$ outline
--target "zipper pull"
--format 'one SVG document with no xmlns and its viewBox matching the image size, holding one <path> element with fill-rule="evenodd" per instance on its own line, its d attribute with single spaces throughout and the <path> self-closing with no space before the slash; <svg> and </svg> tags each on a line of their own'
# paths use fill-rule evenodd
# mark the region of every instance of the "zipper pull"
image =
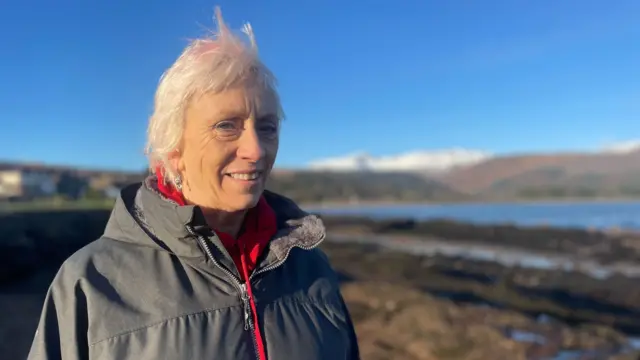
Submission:
<svg viewBox="0 0 640 360">
<path fill-rule="evenodd" d="M 244 330 L 248 330 L 252 327 L 251 324 L 252 320 L 251 317 L 250 297 L 248 292 L 247 289 L 246 283 L 242 283 L 244 284 L 241 284 L 241 300 L 243 301 L 244 313 Z"/>
</svg>

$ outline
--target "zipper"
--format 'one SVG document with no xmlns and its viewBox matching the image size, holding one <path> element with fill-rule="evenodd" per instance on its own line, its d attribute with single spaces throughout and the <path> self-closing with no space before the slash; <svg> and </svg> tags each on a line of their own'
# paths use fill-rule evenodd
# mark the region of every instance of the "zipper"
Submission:
<svg viewBox="0 0 640 360">
<path fill-rule="evenodd" d="M 247 283 L 241 285 L 241 296 L 243 301 L 244 307 L 244 321 L 245 319 L 244 329 L 250 332 L 253 342 L 255 352 L 259 360 L 260 358 L 258 348 L 258 342 L 255 333 L 255 327 L 253 321 L 253 316 L 251 308 L 251 298 L 247 290 Z"/>
<path fill-rule="evenodd" d="M 258 349 L 258 347 L 253 321 L 253 316 L 250 303 L 251 299 L 247 290 L 247 284 L 240 281 L 235 275 L 225 268 L 216 260 L 211 251 L 209 246 L 204 238 L 196 233 L 190 226 L 186 226 L 187 231 L 193 236 L 195 236 L 200 244 L 203 248 L 206 254 L 216 267 L 220 269 L 232 279 L 235 285 L 239 290 L 241 299 L 243 303 L 244 319 L 244 331 L 251 331 L 251 335 L 256 359 L 261 360 Z"/>
<path fill-rule="evenodd" d="M 241 298 L 243 302 L 244 312 L 244 330 L 248 330 L 253 327 L 252 320 L 251 308 L 250 303 L 250 296 L 247 290 L 246 284 L 242 284 L 241 291 Z"/>
</svg>

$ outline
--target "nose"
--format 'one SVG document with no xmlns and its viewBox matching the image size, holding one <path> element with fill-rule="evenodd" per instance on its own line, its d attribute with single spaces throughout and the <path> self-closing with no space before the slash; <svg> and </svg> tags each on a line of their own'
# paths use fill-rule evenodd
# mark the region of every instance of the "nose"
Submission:
<svg viewBox="0 0 640 360">
<path fill-rule="evenodd" d="M 254 126 L 247 126 L 238 140 L 238 155 L 240 158 L 254 162 L 261 160 L 265 155 L 265 150 L 263 145 Z"/>
</svg>

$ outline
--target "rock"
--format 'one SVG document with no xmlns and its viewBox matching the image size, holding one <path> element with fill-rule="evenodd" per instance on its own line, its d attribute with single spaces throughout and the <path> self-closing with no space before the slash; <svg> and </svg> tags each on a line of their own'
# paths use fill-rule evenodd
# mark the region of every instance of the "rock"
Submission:
<svg viewBox="0 0 640 360">
<path fill-rule="evenodd" d="M 640 350 L 636 350 L 638 351 L 634 351 L 624 354 L 616 355 L 609 357 L 609 359 L 607 360 L 640 360 Z"/>
<path fill-rule="evenodd" d="M 596 349 L 606 347 L 622 347 L 627 341 L 626 337 L 622 334 L 608 327 L 597 325 L 583 325 L 574 329 L 564 329 L 563 334 L 563 347 L 569 349 Z"/>
<path fill-rule="evenodd" d="M 356 282 L 343 285 L 343 295 L 350 308 L 384 302 L 386 311 L 394 311 L 382 313 L 371 310 L 369 317 L 354 320 L 362 352 L 362 359 L 405 359 L 409 360 L 452 359 L 501 359 L 510 360 L 525 359 L 526 345 L 509 339 L 493 326 L 485 324 L 482 318 L 473 313 L 482 310 L 460 307 L 450 302 L 439 300 L 409 288 L 391 284 L 367 282 Z"/>
<path fill-rule="evenodd" d="M 561 271 L 554 269 L 543 269 L 505 266 L 497 262 L 439 255 L 420 256 L 384 249 L 375 250 L 370 244 L 365 253 L 361 245 L 354 243 L 333 244 L 330 240 L 322 245 L 337 270 L 356 280 L 374 280 L 397 284 L 402 284 L 457 301 L 499 306 L 534 315 L 545 314 L 560 320 L 575 323 L 601 323 L 627 332 L 640 331 L 640 280 L 622 275 L 614 275 L 605 281 L 574 270 Z M 428 257 L 430 266 L 425 269 L 423 265 Z"/>
<path fill-rule="evenodd" d="M 563 352 L 587 359 L 605 359 L 626 347 L 627 336 L 605 324 L 614 318 L 622 320 L 623 316 L 605 312 L 610 308 L 617 309 L 603 299 L 633 302 L 623 296 L 632 296 L 635 282 L 628 279 L 610 279 L 602 281 L 571 272 L 517 268 L 506 268 L 498 264 L 437 256 L 429 258 L 430 267 L 424 269 L 425 258 L 384 250 L 376 252 L 369 249 L 364 257 L 359 245 L 326 243 L 323 247 L 337 270 L 349 273 L 353 281 L 344 285 L 343 292 L 350 309 L 355 309 L 358 319 L 355 323 L 361 343 L 368 358 L 383 359 L 465 359 L 484 358 L 488 359 L 553 358 Z M 583 326 L 570 326 L 563 320 L 572 317 L 573 321 L 584 315 Z M 603 319 L 601 324 L 593 323 L 588 319 Z M 482 280 L 487 278 L 497 279 L 489 282 Z M 580 306 L 586 312 L 580 313 Z"/>
<path fill-rule="evenodd" d="M 396 303 L 392 301 L 389 301 L 385 303 L 385 308 L 386 310 L 391 312 L 395 310 L 396 308 Z"/>
</svg>

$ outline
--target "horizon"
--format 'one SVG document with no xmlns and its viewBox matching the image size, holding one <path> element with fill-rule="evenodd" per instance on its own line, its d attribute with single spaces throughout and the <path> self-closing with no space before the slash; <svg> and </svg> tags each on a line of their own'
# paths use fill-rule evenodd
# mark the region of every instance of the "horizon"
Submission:
<svg viewBox="0 0 640 360">
<path fill-rule="evenodd" d="M 495 153 L 491 154 L 487 153 L 487 157 L 477 162 L 478 165 L 484 161 L 499 158 L 510 157 L 543 156 L 584 155 L 597 155 L 601 154 L 618 155 L 622 156 L 640 151 L 640 141 L 627 141 L 616 144 L 611 144 L 607 147 L 591 149 L 572 149 L 556 151 L 530 150 L 515 152 Z M 458 148 L 446 148 L 444 149 L 435 149 L 417 150 L 396 154 L 392 154 L 376 157 L 368 153 L 359 152 L 331 158 L 319 159 L 303 165 L 295 167 L 291 166 L 283 167 L 276 164 L 272 169 L 278 171 L 338 171 L 345 170 L 338 167 L 325 168 L 323 167 L 315 167 L 316 163 L 329 162 L 336 160 L 341 160 L 350 159 L 361 156 L 367 156 L 375 160 L 382 158 L 392 158 L 396 159 L 411 155 L 419 154 L 427 156 L 432 155 L 438 155 L 452 151 L 462 150 L 467 151 L 483 151 L 481 150 Z M 66 168 L 88 171 L 108 171 L 128 173 L 133 173 L 148 170 L 149 168 L 148 163 L 143 163 L 141 168 L 98 167 L 89 165 L 80 165 L 69 163 L 54 163 L 38 160 L 19 160 L 0 158 L 0 164 L 7 164 Z M 405 169 L 393 168 L 385 171 L 394 172 L 412 172 L 412 169 Z M 356 168 L 346 170 L 360 171 Z"/>
<path fill-rule="evenodd" d="M 195 0 L 187 4 L 169 0 L 158 1 L 153 7 L 118 0 L 111 3 L 54 5 L 41 0 L 36 5 L 10 1 L 0 14 L 0 30 L 12 35 L 4 45 L 6 56 L 0 59 L 0 74 L 5 80 L 0 86 L 0 113 L 4 127 L 0 139 L 5 144 L 0 159 L 75 167 L 138 171 L 145 168 L 144 138 L 157 80 L 191 38 L 196 37 L 213 26 L 213 7 L 218 4 L 231 28 L 238 29 L 246 22 L 252 23 L 263 58 L 280 80 L 280 92 L 288 119 L 283 122 L 281 145 L 275 168 L 284 170 L 306 168 L 317 162 L 364 152 L 376 157 L 392 157 L 415 152 L 434 152 L 457 148 L 497 155 L 589 151 L 640 140 L 640 75 L 636 69 L 640 59 L 640 28 L 637 24 L 640 3 L 630 0 L 609 4 L 571 0 L 558 4 L 535 2 L 514 4 L 501 0 L 486 1 L 481 4 L 427 3 L 375 7 L 358 1 L 347 4 L 331 1 L 320 4 L 252 4 L 245 2 Z"/>
</svg>

